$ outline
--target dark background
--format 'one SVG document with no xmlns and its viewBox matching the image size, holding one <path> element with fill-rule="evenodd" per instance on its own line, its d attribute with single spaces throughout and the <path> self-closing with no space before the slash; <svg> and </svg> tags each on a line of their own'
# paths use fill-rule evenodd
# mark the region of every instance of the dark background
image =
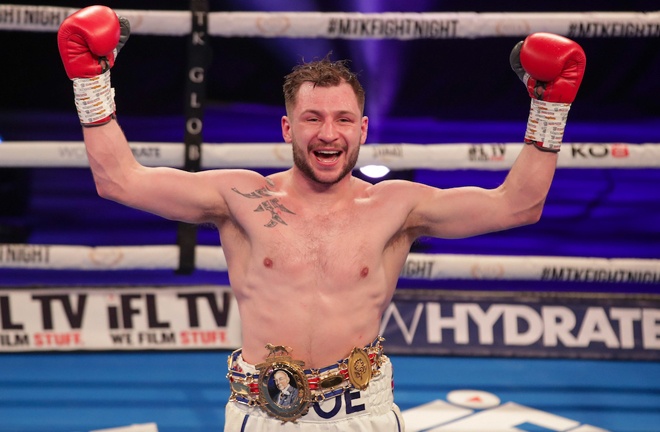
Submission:
<svg viewBox="0 0 660 432">
<path fill-rule="evenodd" d="M 332 50 L 334 59 L 349 58 L 366 88 L 371 143 L 519 142 L 524 132 L 530 102 L 525 89 L 509 68 L 508 55 L 518 38 L 493 38 L 403 41 L 385 40 L 211 38 L 212 57 L 208 75 L 204 139 L 208 142 L 281 142 L 280 117 L 283 113 L 282 79 L 299 60 L 322 57 Z M 528 227 L 457 241 L 422 240 L 414 248 L 420 252 L 642 258 L 660 259 L 660 169 L 559 169 L 541 223 Z M 0 169 L 0 241 L 96 245 L 117 244 L 175 244 L 177 225 L 97 198 L 87 169 Z M 579 38 L 588 58 L 585 79 L 570 113 L 565 142 L 660 142 L 660 44 L 658 38 Z M 81 140 L 81 134 L 73 103 L 71 85 L 61 65 L 54 32 L 42 33 L 0 31 L 0 136 L 5 140 Z M 188 38 L 134 35 L 122 52 L 112 73 L 120 121 L 130 141 L 182 141 L 184 130 L 184 88 Z M 266 10 L 373 12 L 451 12 L 652 11 L 660 10 L 658 1 L 585 1 L 581 2 L 457 1 L 235 1 L 211 1 L 211 11 Z M 495 187 L 504 179 L 504 172 L 414 170 L 393 175 L 442 187 L 469 185 Z M 574 284 L 554 285 L 538 284 L 539 289 L 660 292 L 657 286 L 642 285 Z M 188 1 L 97 1 L 116 9 L 187 10 Z M 6 281 L 35 282 L 39 275 L 4 272 Z M 95 2 L 30 2 L 24 4 L 83 7 Z M 218 244 L 216 232 L 202 228 L 199 243 Z M 493 287 L 516 288 L 516 282 L 497 282 Z M 83 214 L 80 209 L 91 209 L 92 216 Z M 131 282 L 143 276 L 130 274 Z M 467 284 L 478 289 L 487 285 Z"/>
</svg>

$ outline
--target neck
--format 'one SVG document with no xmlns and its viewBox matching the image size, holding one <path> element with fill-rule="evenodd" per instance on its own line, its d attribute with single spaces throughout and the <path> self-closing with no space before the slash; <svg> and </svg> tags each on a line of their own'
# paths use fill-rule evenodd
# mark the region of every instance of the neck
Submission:
<svg viewBox="0 0 660 432">
<path fill-rule="evenodd" d="M 317 202 L 325 203 L 332 202 L 336 202 L 348 196 L 352 196 L 352 186 L 355 179 L 351 174 L 347 175 L 338 182 L 330 184 L 321 183 L 309 178 L 301 171 L 294 167 L 290 171 L 290 190 L 297 195 L 312 203 Z"/>
</svg>

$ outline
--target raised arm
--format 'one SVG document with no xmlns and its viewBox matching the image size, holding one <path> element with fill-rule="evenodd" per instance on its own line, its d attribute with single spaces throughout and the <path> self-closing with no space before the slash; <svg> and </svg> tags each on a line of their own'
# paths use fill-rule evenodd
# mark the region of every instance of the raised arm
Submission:
<svg viewBox="0 0 660 432">
<path fill-rule="evenodd" d="M 516 160 L 502 185 L 492 190 L 470 187 L 442 190 L 419 186 L 416 204 L 409 219 L 409 226 L 416 229 L 422 235 L 450 238 L 466 237 L 532 223 L 539 219 L 553 178 L 569 109 L 576 95 L 583 77 L 586 61 L 585 53 L 578 44 L 564 37 L 546 33 L 535 33 L 516 45 L 510 56 L 511 66 L 526 86 L 531 99 L 531 107 L 524 140 L 526 144 Z"/>
<path fill-rule="evenodd" d="M 58 32 L 58 46 L 68 76 L 73 82 L 76 107 L 82 126 L 89 161 L 99 195 L 117 202 L 171 219 L 194 223 L 214 221 L 228 213 L 224 200 L 218 186 L 231 172 L 212 172 L 190 173 L 170 168 L 150 168 L 140 165 L 135 159 L 124 135 L 115 119 L 114 91 L 110 84 L 110 72 L 119 51 L 129 37 L 130 26 L 127 20 L 120 18 L 109 8 L 102 6 L 91 6 L 74 13 L 63 22 Z"/>
</svg>

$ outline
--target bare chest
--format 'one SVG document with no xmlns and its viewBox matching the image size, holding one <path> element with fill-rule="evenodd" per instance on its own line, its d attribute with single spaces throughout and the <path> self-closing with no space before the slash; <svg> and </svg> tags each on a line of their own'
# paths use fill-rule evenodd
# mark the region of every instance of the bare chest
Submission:
<svg viewBox="0 0 660 432">
<path fill-rule="evenodd" d="M 313 206 L 306 202 L 299 202 L 286 195 L 247 197 L 243 194 L 233 203 L 232 210 L 235 222 L 221 229 L 221 238 L 235 281 L 244 280 L 247 285 L 267 282 L 273 285 L 290 285 L 294 279 L 302 284 L 313 284 L 317 286 L 351 286 L 357 282 L 363 282 L 383 285 L 384 279 L 396 274 L 396 265 L 407 252 L 405 242 L 398 242 L 398 247 L 392 247 L 400 233 L 406 211 L 390 204 L 383 200 L 357 199 L 333 207 Z M 391 275 L 382 273 L 383 266 L 392 267 Z"/>
<path fill-rule="evenodd" d="M 378 238 L 377 230 L 370 226 L 365 219 L 351 212 L 345 212 L 341 214 L 335 213 L 307 215 L 303 214 L 287 214 L 285 223 L 271 228 L 255 229 L 252 236 L 257 256 L 264 256 L 264 266 L 286 272 L 296 273 L 307 270 L 322 277 L 329 276 L 336 278 L 365 275 L 369 268 L 377 264 L 382 254 L 384 241 Z"/>
</svg>

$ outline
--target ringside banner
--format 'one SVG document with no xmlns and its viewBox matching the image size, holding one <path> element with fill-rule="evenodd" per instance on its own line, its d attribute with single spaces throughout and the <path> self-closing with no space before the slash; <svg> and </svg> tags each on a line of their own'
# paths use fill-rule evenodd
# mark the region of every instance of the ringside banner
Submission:
<svg viewBox="0 0 660 432">
<path fill-rule="evenodd" d="M 118 350 L 172 350 L 234 348 L 240 346 L 240 326 L 237 306 L 229 288 L 208 286 L 179 287 L 89 288 L 63 288 L 4 290 L 0 291 L 0 352 L 27 351 Z"/>
<path fill-rule="evenodd" d="M 385 338 L 385 353 L 478 356 L 555 357 L 652 360 L 660 360 L 660 295 L 601 295 L 570 293 L 512 292 L 488 292 L 402 289 L 396 292 L 392 302 L 385 310 L 380 331 Z M 0 291 L 0 352 L 45 351 L 233 349 L 242 345 L 237 304 L 228 286 L 177 286 L 173 287 L 73 287 L 4 289 Z"/>
<path fill-rule="evenodd" d="M 398 292 L 385 312 L 380 330 L 386 339 L 386 351 L 393 354 L 422 354 L 484 356 L 559 357 L 617 359 L 660 360 L 660 296 L 648 295 L 597 295 L 581 293 L 501 292 L 444 291 L 434 290 L 403 290 Z"/>
</svg>

